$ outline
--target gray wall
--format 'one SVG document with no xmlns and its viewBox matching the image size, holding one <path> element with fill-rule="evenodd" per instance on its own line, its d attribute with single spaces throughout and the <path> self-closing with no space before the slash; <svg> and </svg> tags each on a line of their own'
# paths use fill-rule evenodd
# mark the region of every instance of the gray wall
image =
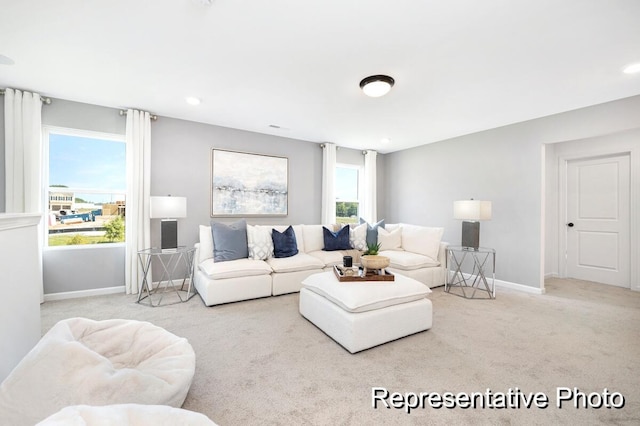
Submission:
<svg viewBox="0 0 640 426">
<path fill-rule="evenodd" d="M 472 198 L 493 201 L 493 219 L 481 224 L 481 245 L 495 248 L 497 252 L 497 279 L 533 287 L 542 287 L 544 266 L 543 227 L 544 189 L 544 144 L 587 138 L 640 127 L 640 96 L 621 100 L 465 136 L 386 155 L 386 174 L 394 178 L 385 180 L 387 222 L 402 222 L 445 227 L 444 240 L 457 245 L 460 241 L 461 223 L 452 218 L 453 201 Z"/>
<path fill-rule="evenodd" d="M 249 218 L 248 223 L 280 224 L 319 223 L 320 213 L 322 154 L 318 144 L 175 119 L 161 117 L 152 123 L 151 174 L 151 195 L 186 196 L 188 204 L 188 217 L 179 221 L 179 244 L 191 246 L 198 240 L 198 224 L 210 224 L 210 150 L 216 148 L 289 157 L 289 213 L 287 217 Z M 45 294 L 119 286 L 124 284 L 124 247 L 48 249 L 44 257 Z M 119 110 L 55 99 L 53 104 L 43 111 L 43 124 L 123 134 L 125 130 L 125 119 L 117 114 Z M 159 220 L 152 220 L 152 247 L 160 244 Z M 230 222 L 235 218 L 214 218 L 219 221 Z"/>
<path fill-rule="evenodd" d="M 156 122 L 152 122 L 151 175 L 151 195 L 170 195 L 187 197 L 187 218 L 179 219 L 178 226 L 179 245 L 192 246 L 198 239 L 198 225 L 209 225 L 211 220 L 229 223 L 238 218 L 222 217 L 210 218 L 211 148 L 288 157 L 289 161 L 289 180 L 288 217 L 247 218 L 247 222 L 254 224 L 311 224 L 320 222 L 322 159 L 322 151 L 316 143 L 302 141 L 169 118 L 161 117 Z M 151 219 L 152 245 L 156 246 L 160 244 L 159 220 Z"/>
<path fill-rule="evenodd" d="M 399 222 L 445 227 L 445 240 L 456 244 L 460 239 L 460 222 L 452 219 L 452 202 L 467 198 L 486 199 L 493 201 L 493 220 L 481 223 L 481 243 L 498 251 L 497 278 L 533 287 L 541 287 L 544 253 L 542 212 L 545 200 L 543 144 L 590 138 L 640 127 L 640 96 L 630 98 L 491 130 L 378 157 L 378 217 L 390 223 Z M 318 223 L 320 218 L 321 176 L 321 149 L 313 143 L 161 117 L 152 126 L 152 195 L 182 195 L 188 198 L 188 218 L 179 220 L 180 244 L 190 245 L 197 241 L 197 225 L 209 223 L 210 148 L 217 148 L 285 156 L 290 159 L 290 182 L 289 217 L 250 219 L 249 223 Z M 90 249 L 79 255 L 72 249 L 58 251 L 46 250 L 44 258 L 45 294 L 117 286 L 124 283 L 124 247 Z M 43 124 L 123 134 L 126 120 L 115 109 L 55 99 L 53 104 L 43 107 Z M 152 220 L 152 244 L 159 244 L 159 222 Z M 4 179 L 4 162 L 0 162 L 0 174 Z M 61 270 L 79 272 L 59 274 Z"/>
</svg>

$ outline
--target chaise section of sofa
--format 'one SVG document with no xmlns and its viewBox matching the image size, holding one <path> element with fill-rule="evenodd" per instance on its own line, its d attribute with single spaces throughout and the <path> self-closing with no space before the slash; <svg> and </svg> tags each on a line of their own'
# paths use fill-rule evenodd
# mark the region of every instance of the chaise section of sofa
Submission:
<svg viewBox="0 0 640 426">
<path fill-rule="evenodd" d="M 388 269 L 392 272 L 401 274 L 417 280 L 431 288 L 444 285 L 446 278 L 446 249 L 449 243 L 441 241 L 445 229 L 438 227 L 427 227 L 401 223 L 387 225 L 385 231 L 400 233 L 400 245 L 389 248 L 383 246 L 380 254 L 390 258 L 390 265 Z"/>
</svg>

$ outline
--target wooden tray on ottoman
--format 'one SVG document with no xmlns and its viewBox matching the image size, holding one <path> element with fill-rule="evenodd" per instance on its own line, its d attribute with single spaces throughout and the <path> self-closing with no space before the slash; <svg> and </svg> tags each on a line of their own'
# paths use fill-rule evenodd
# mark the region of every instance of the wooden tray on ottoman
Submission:
<svg viewBox="0 0 640 426">
<path fill-rule="evenodd" d="M 333 269 L 335 275 L 340 282 L 355 282 L 378 281 L 394 281 L 396 276 L 387 270 L 368 270 L 366 275 L 363 275 L 363 269 L 358 269 L 357 273 L 360 275 L 345 275 L 340 266 L 334 266 Z"/>
</svg>

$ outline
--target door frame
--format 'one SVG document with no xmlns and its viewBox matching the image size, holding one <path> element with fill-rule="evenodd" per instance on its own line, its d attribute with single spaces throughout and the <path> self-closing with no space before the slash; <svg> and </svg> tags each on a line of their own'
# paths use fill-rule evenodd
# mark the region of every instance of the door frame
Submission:
<svg viewBox="0 0 640 426">
<path fill-rule="evenodd" d="M 640 291 L 640 283 L 638 283 L 638 262 L 632 261 L 639 258 L 640 218 L 638 217 L 640 213 L 639 202 L 640 178 L 639 167 L 640 163 L 632 151 L 628 150 L 603 150 L 587 150 L 558 156 L 558 204 L 557 219 L 559 236 L 558 259 L 559 277 L 567 278 L 566 254 L 567 250 L 567 232 L 566 228 L 567 218 L 567 179 L 568 165 L 569 161 L 584 160 L 625 155 L 629 156 L 630 166 L 630 196 L 629 211 L 630 247 L 629 255 L 630 269 L 630 290 Z"/>
</svg>

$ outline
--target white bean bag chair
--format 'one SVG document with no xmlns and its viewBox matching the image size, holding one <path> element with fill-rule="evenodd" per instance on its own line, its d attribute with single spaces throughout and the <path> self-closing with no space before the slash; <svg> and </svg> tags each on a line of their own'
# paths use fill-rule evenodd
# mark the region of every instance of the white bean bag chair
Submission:
<svg viewBox="0 0 640 426">
<path fill-rule="evenodd" d="M 181 407 L 189 390 L 195 370 L 195 354 L 188 341 L 148 322 L 118 319 L 102 321 L 96 321 L 84 318 L 72 318 L 58 322 L 18 364 L 0 386 L 0 418 L 7 424 L 16 425 L 27 424 L 32 425 L 67 406 L 76 405 L 108 405 L 129 403 Z"/>
<path fill-rule="evenodd" d="M 203 414 L 178 408 L 157 405 L 120 404 L 119 405 L 95 406 L 80 405 L 67 407 L 43 420 L 36 426 L 66 426 L 70 425 L 103 426 L 111 425 L 124 426 L 141 426 L 145 425 L 162 426 L 217 426 L 208 417 Z"/>
</svg>

